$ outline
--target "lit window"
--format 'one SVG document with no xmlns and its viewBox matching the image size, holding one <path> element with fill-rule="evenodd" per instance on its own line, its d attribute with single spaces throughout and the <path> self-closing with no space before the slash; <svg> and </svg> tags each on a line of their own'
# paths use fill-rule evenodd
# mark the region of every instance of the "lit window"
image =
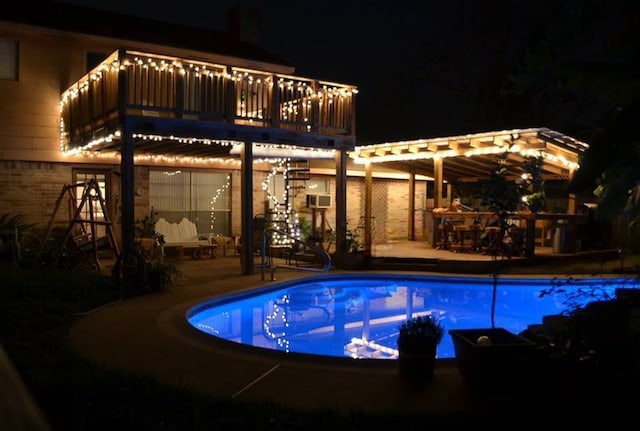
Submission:
<svg viewBox="0 0 640 431">
<path fill-rule="evenodd" d="M 324 179 L 319 179 L 310 179 L 307 183 L 306 190 L 315 193 L 330 193 L 329 187 L 328 180 Z"/>
<path fill-rule="evenodd" d="M 93 178 L 97 182 L 106 210 L 107 206 L 108 197 L 107 182 L 107 176 L 106 172 L 99 172 L 74 170 L 73 174 L 74 182 L 75 184 L 82 183 L 86 183 Z M 103 208 L 100 202 L 94 201 L 91 206 L 87 205 L 83 206 L 79 217 L 84 220 L 89 220 L 92 218 L 98 222 L 105 221 L 105 215 L 102 210 Z M 82 202 L 82 196 L 84 191 L 84 187 L 76 187 L 76 208 L 79 208 Z M 106 236 L 106 226 L 102 225 L 96 225 L 96 237 L 100 238 Z M 89 212 L 93 210 L 93 215 Z"/>
<path fill-rule="evenodd" d="M 170 222 L 179 223 L 182 218 L 186 218 L 192 221 L 196 226 L 198 233 L 212 233 L 223 236 L 230 236 L 231 230 L 231 176 L 227 173 L 194 172 L 183 170 L 159 171 L 151 170 L 149 182 L 150 204 L 159 216 Z"/>
</svg>

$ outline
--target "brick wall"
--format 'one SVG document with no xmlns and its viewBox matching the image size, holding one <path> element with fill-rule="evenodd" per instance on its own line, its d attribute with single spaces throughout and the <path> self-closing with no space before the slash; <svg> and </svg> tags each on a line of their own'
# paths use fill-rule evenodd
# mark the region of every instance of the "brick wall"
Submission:
<svg viewBox="0 0 640 431">
<path fill-rule="evenodd" d="M 59 196 L 64 185 L 70 183 L 72 178 L 71 166 L 65 164 L 41 162 L 7 161 L 0 161 L 0 205 L 0 213 L 24 214 L 26 223 L 34 223 L 46 227 L 54 211 L 55 203 Z M 65 224 L 68 223 L 68 216 L 66 211 L 58 211 L 59 215 L 55 220 Z"/>
<path fill-rule="evenodd" d="M 383 243 L 390 240 L 404 240 L 408 238 L 409 196 L 408 181 L 374 178 L 372 195 L 373 241 L 377 243 Z M 362 177 L 349 177 L 347 181 L 347 228 L 356 231 L 363 241 L 364 230 L 360 227 L 364 227 L 365 181 Z M 426 191 L 426 181 L 417 181 L 415 189 L 415 236 L 417 241 L 427 237 L 426 230 L 424 211 L 418 211 L 424 208 L 424 198 Z M 296 198 L 294 207 L 298 209 L 301 217 L 311 221 L 311 210 L 306 208 L 306 193 L 302 192 Z M 336 229 L 335 216 L 335 204 L 325 212 L 326 220 L 331 228 Z M 330 193 L 335 197 L 335 177 L 328 177 Z"/>
</svg>

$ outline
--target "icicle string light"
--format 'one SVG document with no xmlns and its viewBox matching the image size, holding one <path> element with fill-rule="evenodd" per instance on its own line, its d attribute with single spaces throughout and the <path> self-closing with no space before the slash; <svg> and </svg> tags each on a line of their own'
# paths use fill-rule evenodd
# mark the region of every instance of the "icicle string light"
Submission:
<svg viewBox="0 0 640 431">
<path fill-rule="evenodd" d="M 289 184 L 288 176 L 291 168 L 291 159 L 287 158 L 275 160 L 271 170 L 262 183 L 262 189 L 267 194 L 267 199 L 274 211 L 271 223 L 271 227 L 278 230 L 286 232 L 287 236 L 274 232 L 272 235 L 271 240 L 273 244 L 282 245 L 290 244 L 301 239 L 301 235 L 299 221 L 299 215 L 293 205 L 295 196 L 292 195 L 292 190 Z M 280 174 L 283 178 L 283 186 L 282 196 L 276 196 L 271 190 L 270 185 L 274 182 L 275 177 Z"/>
</svg>

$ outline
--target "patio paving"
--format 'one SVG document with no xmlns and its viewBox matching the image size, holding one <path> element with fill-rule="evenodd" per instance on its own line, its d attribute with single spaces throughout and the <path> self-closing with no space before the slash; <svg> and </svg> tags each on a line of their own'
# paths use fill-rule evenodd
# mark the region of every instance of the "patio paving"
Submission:
<svg viewBox="0 0 640 431">
<path fill-rule="evenodd" d="M 272 284 L 268 272 L 263 281 L 259 267 L 253 275 L 242 275 L 239 258 L 235 256 L 220 256 L 213 260 L 187 260 L 179 264 L 185 277 L 168 290 L 124 300 L 86 314 L 77 320 L 70 333 L 71 346 L 81 355 L 106 366 L 154 376 L 167 383 L 191 388 L 202 393 L 226 398 L 274 402 L 297 409 L 306 410 L 326 409 L 374 413 L 425 414 L 437 417 L 489 417 L 504 413 L 504 408 L 526 412 L 529 408 L 526 390 L 509 393 L 478 394 L 470 391 L 464 385 L 453 360 L 438 360 L 433 383 L 424 389 L 415 389 L 399 377 L 394 360 L 376 361 L 372 364 L 361 361 L 309 356 L 288 357 L 279 352 L 260 351 L 205 335 L 189 325 L 184 316 L 189 308 L 212 297 Z M 280 269 L 276 275 L 278 281 L 314 275 L 307 272 Z M 458 257 L 456 253 L 430 250 L 434 252 L 446 253 L 449 258 Z M 465 263 L 463 259 L 455 262 L 458 267 Z M 111 266 L 107 263 L 104 267 L 107 272 Z"/>
</svg>

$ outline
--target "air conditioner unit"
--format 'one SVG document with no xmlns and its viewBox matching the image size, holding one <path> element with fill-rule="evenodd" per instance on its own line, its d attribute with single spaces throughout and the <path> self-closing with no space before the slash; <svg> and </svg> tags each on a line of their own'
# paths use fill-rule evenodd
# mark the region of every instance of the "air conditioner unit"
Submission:
<svg viewBox="0 0 640 431">
<path fill-rule="evenodd" d="M 308 208 L 330 208 L 332 205 L 332 196 L 329 194 L 307 194 L 306 199 L 306 204 Z"/>
</svg>

